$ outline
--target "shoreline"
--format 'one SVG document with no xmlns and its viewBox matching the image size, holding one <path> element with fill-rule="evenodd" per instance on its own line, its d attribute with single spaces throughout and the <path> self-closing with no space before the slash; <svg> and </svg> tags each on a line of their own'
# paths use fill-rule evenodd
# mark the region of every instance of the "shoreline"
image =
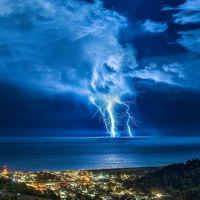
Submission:
<svg viewBox="0 0 200 200">
<path fill-rule="evenodd" d="M 59 173 L 70 172 L 82 171 L 93 172 L 116 172 L 120 171 L 129 172 L 135 172 L 147 170 L 152 170 L 150 171 L 160 169 L 164 167 L 169 166 L 167 165 L 165 166 L 157 166 L 141 167 L 135 167 L 119 168 L 110 168 L 94 169 L 85 169 L 69 170 L 51 170 L 35 171 L 26 170 L 20 171 L 9 171 L 8 169 L 9 173 L 9 174 L 18 173 L 46 173 L 44 172 L 52 173 L 61 172 Z M 1 173 L 0 173 L 1 176 L 3 174 Z"/>
</svg>

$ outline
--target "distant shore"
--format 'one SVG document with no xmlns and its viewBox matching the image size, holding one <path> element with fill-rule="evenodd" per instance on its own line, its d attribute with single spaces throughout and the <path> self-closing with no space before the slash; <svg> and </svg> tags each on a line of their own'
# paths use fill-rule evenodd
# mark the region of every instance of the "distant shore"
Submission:
<svg viewBox="0 0 200 200">
<path fill-rule="evenodd" d="M 67 170 L 51 170 L 35 171 L 28 170 L 20 171 L 11 171 L 8 173 L 37 173 L 52 172 L 50 173 L 55 172 L 60 172 L 62 173 L 67 171 L 71 172 L 80 171 L 97 172 L 99 173 L 100 172 L 109 172 L 113 173 L 120 172 L 133 172 L 133 173 L 137 172 L 141 172 L 148 171 L 146 172 L 152 171 L 163 168 L 164 167 L 166 166 L 157 166 L 153 167 L 149 166 L 151 167 L 136 167 L 120 168 L 114 168 L 98 169 L 85 169 L 71 170 L 65 169 Z M 9 169 L 8 170 L 9 172 Z"/>
</svg>

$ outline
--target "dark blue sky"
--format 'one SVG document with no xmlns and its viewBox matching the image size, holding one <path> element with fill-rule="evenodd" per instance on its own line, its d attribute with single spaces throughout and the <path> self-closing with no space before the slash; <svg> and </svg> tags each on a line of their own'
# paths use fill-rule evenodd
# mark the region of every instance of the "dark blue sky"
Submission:
<svg viewBox="0 0 200 200">
<path fill-rule="evenodd" d="M 0 102 L 0 136 L 101 136 L 107 135 L 104 124 L 99 122 L 99 112 L 94 119 L 93 116 L 97 109 L 90 101 L 91 96 L 101 105 L 106 97 L 118 95 L 123 91 L 130 90 L 132 95 L 124 98 L 129 101 L 133 100 L 135 103 L 130 105 L 131 114 L 137 121 L 137 126 L 131 125 L 133 135 L 151 135 L 198 136 L 200 132 L 200 6 L 200 0 L 157 0 L 153 1 L 145 0 L 103 0 L 55 0 L 17 1 L 1 0 L 0 5 Z"/>
</svg>

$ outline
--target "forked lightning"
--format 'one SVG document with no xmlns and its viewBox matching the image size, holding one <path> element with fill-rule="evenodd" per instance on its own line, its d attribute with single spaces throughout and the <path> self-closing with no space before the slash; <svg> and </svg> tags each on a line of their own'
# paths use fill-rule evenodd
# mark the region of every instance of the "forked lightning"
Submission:
<svg viewBox="0 0 200 200">
<path fill-rule="evenodd" d="M 130 109 L 129 104 L 133 104 L 133 101 L 123 101 L 121 100 L 121 96 L 128 93 L 132 93 L 129 91 L 125 91 L 117 95 L 113 96 L 115 97 L 107 96 L 101 101 L 100 100 L 101 105 L 99 105 L 98 101 L 97 101 L 92 97 L 90 97 L 91 102 L 97 107 L 97 111 L 94 115 L 94 118 L 99 111 L 101 115 L 100 117 L 100 121 L 105 123 L 105 125 L 107 132 L 112 136 L 110 137 L 115 137 L 117 133 L 118 129 L 119 126 L 123 127 L 123 131 L 127 132 L 130 137 L 132 137 L 133 136 L 130 125 L 131 123 L 136 125 L 136 123 L 135 119 L 131 114 L 129 111 Z M 121 106 L 121 110 L 123 110 L 123 112 L 117 113 L 115 109 L 116 109 L 117 106 Z"/>
</svg>

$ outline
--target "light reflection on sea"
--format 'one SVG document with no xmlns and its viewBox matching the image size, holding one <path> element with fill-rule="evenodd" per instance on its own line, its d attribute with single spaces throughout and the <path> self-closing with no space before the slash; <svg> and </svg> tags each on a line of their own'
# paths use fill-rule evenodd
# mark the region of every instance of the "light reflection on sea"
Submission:
<svg viewBox="0 0 200 200">
<path fill-rule="evenodd" d="M 193 158 L 200 158 L 200 138 L 186 138 L 164 137 L 148 137 L 126 138 L 105 138 L 107 137 L 89 138 L 69 138 L 65 137 L 33 138 L 30 137 L 26 138 L 0 138 L 0 167 L 6 164 L 11 171 L 29 170 L 33 171 L 54 170 L 64 170 L 87 169 L 118 168 L 153 166 L 161 166 L 174 163 L 183 162 Z"/>
</svg>

